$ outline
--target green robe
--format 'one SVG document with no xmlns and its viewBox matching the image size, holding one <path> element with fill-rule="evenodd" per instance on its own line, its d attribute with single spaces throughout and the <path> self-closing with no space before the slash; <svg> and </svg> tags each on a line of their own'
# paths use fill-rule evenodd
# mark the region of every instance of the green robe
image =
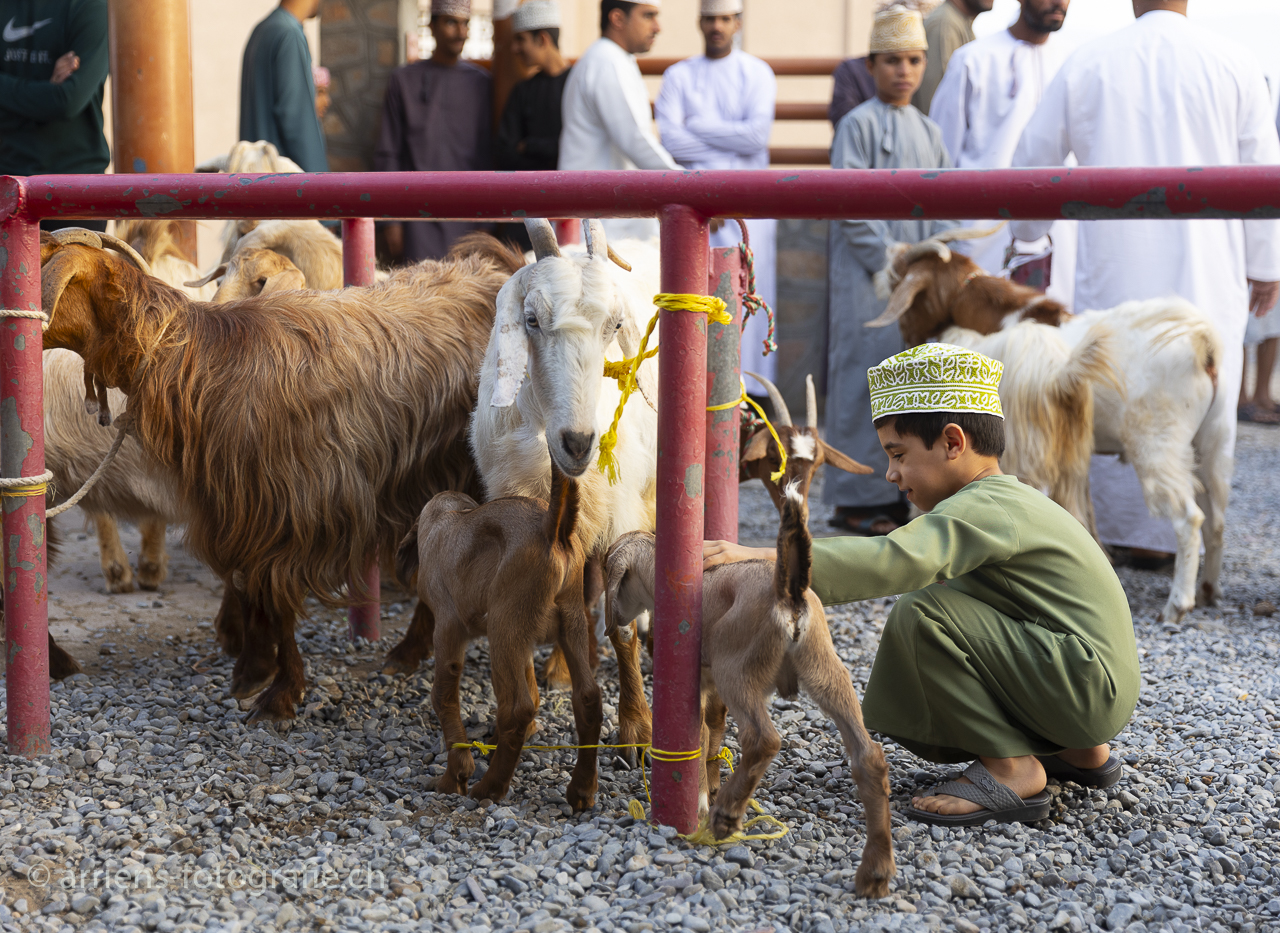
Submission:
<svg viewBox="0 0 1280 933">
<path fill-rule="evenodd" d="M 1136 705 L 1140 682 L 1135 638 L 1126 595 L 1100 547 L 1072 516 L 1039 492 L 1006 475 L 974 481 L 921 517 L 882 538 L 824 538 L 813 541 L 813 588 L 826 605 L 903 593 L 887 620 L 863 702 L 865 724 L 926 759 L 943 762 L 1049 753 L 1107 743 L 1125 727 Z"/>
</svg>

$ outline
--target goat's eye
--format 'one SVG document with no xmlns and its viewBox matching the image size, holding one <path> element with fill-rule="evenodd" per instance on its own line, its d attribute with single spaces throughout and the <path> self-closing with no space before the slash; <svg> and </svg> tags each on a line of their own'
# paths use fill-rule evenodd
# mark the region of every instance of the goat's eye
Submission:
<svg viewBox="0 0 1280 933">
<path fill-rule="evenodd" d="M 538 318 L 534 315 L 528 315 L 526 318 L 526 325 L 531 329 L 538 329 L 539 325 Z"/>
<path fill-rule="evenodd" d="M 622 322 L 620 321 L 616 324 L 615 331 L 620 330 L 622 326 Z"/>
</svg>

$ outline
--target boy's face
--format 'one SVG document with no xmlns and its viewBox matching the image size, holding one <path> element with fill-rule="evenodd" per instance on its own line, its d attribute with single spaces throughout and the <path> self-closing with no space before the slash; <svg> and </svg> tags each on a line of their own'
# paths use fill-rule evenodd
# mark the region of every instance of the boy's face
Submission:
<svg viewBox="0 0 1280 933">
<path fill-rule="evenodd" d="M 882 101 L 897 106 L 909 104 L 912 97 L 921 84 L 927 60 L 926 52 L 922 50 L 882 52 L 869 57 L 867 67 L 875 82 L 878 95 Z"/>
<path fill-rule="evenodd" d="M 547 35 L 539 31 L 523 31 L 515 34 L 513 38 L 513 48 L 516 56 L 527 69 L 540 69 L 545 66 L 551 44 Z"/>
<path fill-rule="evenodd" d="M 889 458 L 886 480 L 897 486 L 917 508 L 927 512 L 963 487 L 968 481 L 958 462 L 969 448 L 968 439 L 960 427 L 952 423 L 946 424 L 942 434 L 929 450 L 920 438 L 913 436 L 900 436 L 895 429 L 895 421 L 877 429 L 880 441 Z"/>
</svg>

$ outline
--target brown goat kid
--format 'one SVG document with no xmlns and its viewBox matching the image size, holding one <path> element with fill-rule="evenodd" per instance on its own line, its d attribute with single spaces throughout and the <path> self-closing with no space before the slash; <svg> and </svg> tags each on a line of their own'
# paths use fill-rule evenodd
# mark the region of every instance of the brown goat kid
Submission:
<svg viewBox="0 0 1280 933">
<path fill-rule="evenodd" d="M 42 305 L 51 318 L 45 345 L 79 352 L 93 379 L 126 392 L 137 438 L 144 451 L 174 477 L 192 548 L 217 574 L 235 579 L 245 641 L 232 677 L 232 695 L 244 699 L 267 687 L 254 704 L 252 719 L 290 719 L 306 685 L 293 627 L 308 594 L 335 608 L 366 594 L 343 591 L 378 552 L 392 553 L 432 495 L 448 489 L 480 492 L 465 436 L 483 350 L 493 321 L 495 295 L 521 260 L 494 243 L 492 253 L 417 264 L 378 285 L 333 293 L 287 292 L 221 305 L 190 301 L 183 293 L 142 273 L 130 260 L 87 244 L 42 242 Z M 229 633 L 223 645 L 234 654 L 237 640 Z"/>
<path fill-rule="evenodd" d="M 397 553 L 397 571 L 403 582 L 417 575 L 419 600 L 430 608 L 435 618 L 434 640 L 436 661 L 432 700 L 448 752 L 448 766 L 436 789 L 443 793 L 463 793 L 475 766 L 470 749 L 453 747 L 468 741 L 459 708 L 459 685 L 467 644 L 487 635 L 497 712 L 496 751 L 486 775 L 469 790 L 472 798 L 499 801 L 506 795 L 540 702 L 533 666 L 533 649 L 543 643 L 561 647 L 570 672 L 576 729 L 580 748 L 565 797 L 576 811 L 593 807 L 597 784 L 597 750 L 602 720 L 602 695 L 592 673 L 589 623 L 583 603 L 584 548 L 576 529 L 579 507 L 577 482 L 562 475 L 552 463 L 551 503 L 528 497 L 503 497 L 481 505 L 464 493 L 442 493 L 430 501 Z"/>
<path fill-rule="evenodd" d="M 867 327 L 883 327 L 898 322 L 906 345 L 915 346 L 939 335 L 948 326 L 959 326 L 984 334 L 992 333 L 1009 323 L 1027 320 L 1057 326 L 1070 316 L 1062 304 L 1038 291 L 986 273 L 969 257 L 954 252 L 939 239 L 930 239 L 913 245 L 890 256 L 888 266 L 877 277 L 877 292 L 889 302 L 884 312 L 875 320 L 867 323 Z"/>
<path fill-rule="evenodd" d="M 834 650 L 821 602 L 809 586 L 811 578 L 811 538 L 807 528 L 808 508 L 799 493 L 800 479 L 788 470 L 792 480 L 787 483 L 775 563 L 753 560 L 715 566 L 704 574 L 701 668 L 703 762 L 707 765 L 700 773 L 700 810 L 707 811 L 709 830 L 720 840 L 740 829 L 752 794 L 781 747 L 780 738 L 769 717 L 768 702 L 774 691 L 791 698 L 802 688 L 837 725 L 850 757 L 851 767 L 866 813 L 867 841 L 855 880 L 856 892 L 866 897 L 884 897 L 895 870 L 890 828 L 888 772 L 882 749 L 867 733 L 851 676 Z M 616 541 L 605 558 L 610 626 L 655 605 L 655 538 L 647 532 L 629 532 Z M 743 760 L 722 788 L 718 754 L 725 734 L 726 710 L 737 724 Z"/>
<path fill-rule="evenodd" d="M 777 484 L 770 477 L 777 472 L 782 462 L 778 445 L 766 427 L 761 427 L 750 433 L 744 419 L 740 458 L 740 483 L 754 478 L 761 480 L 781 515 L 785 500 L 784 488 L 788 476 L 798 480 L 800 494 L 807 500 L 810 485 L 818 467 L 825 464 L 852 474 L 866 475 L 874 472 L 873 468 L 864 465 L 825 443 L 819 435 L 815 385 L 811 375 L 806 376 L 806 424 L 803 428 L 794 426 L 787 404 L 775 384 L 759 375 L 747 372 L 767 389 L 774 411 L 774 427 L 787 452 L 787 475 Z"/>
</svg>

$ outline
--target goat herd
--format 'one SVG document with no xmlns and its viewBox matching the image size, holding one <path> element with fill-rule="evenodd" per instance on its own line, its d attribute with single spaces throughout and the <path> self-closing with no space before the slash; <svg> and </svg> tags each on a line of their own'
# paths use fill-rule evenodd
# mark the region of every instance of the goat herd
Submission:
<svg viewBox="0 0 1280 933">
<path fill-rule="evenodd" d="M 657 420 L 655 366 L 640 367 L 638 397 L 625 408 L 618 433 L 616 485 L 593 468 L 597 439 L 619 403 L 617 381 L 603 377 L 605 359 L 635 356 L 658 282 L 658 251 L 649 243 L 616 243 L 632 268 L 624 272 L 598 221 L 584 222 L 585 247 L 560 250 L 549 222 L 529 220 L 534 263 L 483 234 L 467 238 L 445 259 L 390 272 L 369 288 L 341 288 L 341 245 L 315 221 L 230 224 L 224 263 L 205 279 L 179 256 L 166 220 L 120 223 L 116 237 L 69 229 L 41 237 L 42 301 L 50 320 L 45 337 L 46 458 L 61 492 L 75 491 L 110 447 L 112 412 L 127 411 L 131 437 L 83 506 L 95 521 L 109 590 L 129 591 L 136 582 L 116 533 L 116 518 L 138 522 L 144 534 L 136 584 L 154 589 L 165 576 L 164 527 L 185 524 L 190 548 L 226 581 L 215 626 L 220 647 L 236 658 L 230 692 L 253 702 L 251 720 L 290 720 L 306 686 L 293 626 L 309 595 L 334 608 L 356 597 L 363 569 L 381 554 L 420 597 L 407 634 L 388 656 L 385 671 L 406 674 L 436 655 L 432 702 L 450 753 L 440 792 L 465 792 L 474 765 L 459 715 L 458 687 L 467 643 L 487 637 L 497 709 L 496 756 L 471 796 L 499 800 L 507 792 L 538 707 L 533 648 L 552 644 L 547 681 L 570 687 L 580 749 L 565 797 L 577 810 L 593 807 L 602 709 L 591 608 L 605 595 L 606 627 L 619 667 L 619 742 L 641 748 L 651 739 L 651 719 L 640 667 L 640 645 L 653 604 Z M 1093 450 L 1120 452 L 1137 467 L 1152 511 L 1173 517 L 1182 544 L 1166 618 L 1179 619 L 1196 599 L 1196 533 L 1204 523 L 1207 560 L 1201 598 L 1216 596 L 1230 464 L 1219 453 L 1225 406 L 1214 394 L 1217 337 L 1198 311 L 1178 301 L 1149 302 L 1071 318 L 1041 294 L 989 276 L 937 239 L 892 252 L 882 282 L 893 294 L 879 326 L 897 321 L 908 344 L 938 336 L 1003 360 L 1009 470 L 1048 493 L 1092 529 L 1087 467 Z M 780 483 L 768 482 L 782 458 L 765 430 L 743 433 L 741 478 L 763 477 L 781 514 L 777 565 L 755 560 L 709 570 L 704 589 L 701 809 L 717 839 L 739 829 L 750 798 L 780 743 L 768 716 L 767 697 L 804 688 L 839 727 L 867 815 L 868 841 L 855 883 L 860 894 L 882 897 L 893 874 L 886 763 L 864 728 L 852 680 L 834 650 L 820 603 L 809 588 L 807 488 L 818 465 L 871 472 L 820 441 L 811 380 L 805 426 L 795 426 L 778 390 L 762 379 L 772 398 L 788 463 Z M 744 761 L 722 788 L 718 760 L 729 712 L 737 724 Z M 60 678 L 80 669 L 50 638 L 51 674 Z"/>
</svg>

